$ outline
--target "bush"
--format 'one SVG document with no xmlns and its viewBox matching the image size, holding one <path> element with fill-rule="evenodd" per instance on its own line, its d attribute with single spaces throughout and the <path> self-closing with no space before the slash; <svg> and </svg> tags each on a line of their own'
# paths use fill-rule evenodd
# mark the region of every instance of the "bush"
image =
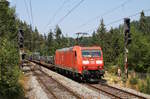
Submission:
<svg viewBox="0 0 150 99">
<path fill-rule="evenodd" d="M 138 88 L 140 92 L 145 93 L 145 85 L 143 81 L 142 81 L 138 83 Z"/>
<path fill-rule="evenodd" d="M 1 99 L 2 96 L 2 99 L 23 99 L 24 97 L 24 92 L 22 87 L 23 86 L 18 83 L 16 83 L 16 84 L 10 87 L 9 88 L 6 84 L 4 87 L 1 87 L 2 91 L 0 93 L 0 99 Z M 3 83 L 3 85 L 4 85 L 4 84 Z"/>
<path fill-rule="evenodd" d="M 112 66 L 108 68 L 108 72 L 113 74 L 117 74 L 117 68 L 119 67 L 115 66 Z"/>
<path fill-rule="evenodd" d="M 131 85 L 136 85 L 138 82 L 138 78 L 136 77 L 132 77 L 132 75 L 129 81 Z"/>
<path fill-rule="evenodd" d="M 23 90 L 21 86 L 18 82 L 20 73 L 18 65 L 19 59 L 19 55 L 17 50 L 15 46 L 11 43 L 5 39 L 0 39 L 0 72 L 1 70 L 0 77 L 0 98 L 3 97 L 2 99 L 17 99 L 17 97 L 19 97 L 23 95 Z"/>
<path fill-rule="evenodd" d="M 150 67 L 148 67 L 147 72 L 149 75 L 150 73 Z"/>
<path fill-rule="evenodd" d="M 147 77 L 145 81 L 140 82 L 138 86 L 140 92 L 147 93 L 145 94 L 150 94 L 150 77 Z"/>
<path fill-rule="evenodd" d="M 124 82 L 122 83 L 126 83 L 127 79 L 126 75 L 124 74 L 122 74 L 121 78 L 122 76 L 121 80 Z"/>
<path fill-rule="evenodd" d="M 149 94 L 150 94 L 150 77 L 147 77 L 146 80 L 146 93 Z"/>
</svg>

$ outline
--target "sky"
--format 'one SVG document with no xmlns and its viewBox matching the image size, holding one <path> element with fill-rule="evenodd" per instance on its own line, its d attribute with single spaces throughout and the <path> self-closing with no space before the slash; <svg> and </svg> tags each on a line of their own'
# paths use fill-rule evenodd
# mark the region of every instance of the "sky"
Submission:
<svg viewBox="0 0 150 99">
<path fill-rule="evenodd" d="M 76 37 L 76 33 L 79 32 L 85 32 L 91 35 L 94 30 L 96 30 L 100 23 L 100 21 L 103 17 L 104 23 L 109 31 L 110 27 L 117 27 L 120 25 L 118 24 L 123 24 L 123 18 L 127 17 L 143 10 L 150 9 L 150 0 L 83 0 L 83 2 L 71 12 L 68 16 L 64 18 L 64 20 L 59 23 L 59 19 L 60 21 L 72 8 L 78 4 L 81 0 L 30 0 L 19 0 L 7 0 L 10 1 L 11 6 L 16 8 L 16 11 L 17 17 L 23 21 L 25 21 L 29 24 L 31 24 L 33 28 L 37 27 L 37 28 L 41 34 L 47 34 L 50 30 L 50 29 L 54 30 L 57 24 L 58 24 L 62 31 L 65 36 L 67 36 Z M 131 17 L 131 21 L 139 19 L 140 15 L 138 14 L 137 16 Z M 112 24 L 108 24 L 115 21 L 120 19 L 122 20 L 118 22 Z M 150 11 L 144 13 L 146 14 L 144 15 L 148 16 L 150 15 Z M 32 6 L 30 9 L 30 3 Z"/>
</svg>

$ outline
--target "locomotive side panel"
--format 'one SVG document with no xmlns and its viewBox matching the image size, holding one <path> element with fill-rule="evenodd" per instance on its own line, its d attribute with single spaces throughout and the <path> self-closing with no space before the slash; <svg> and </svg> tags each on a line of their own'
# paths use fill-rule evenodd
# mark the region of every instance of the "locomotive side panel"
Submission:
<svg viewBox="0 0 150 99">
<path fill-rule="evenodd" d="M 79 74 L 80 73 L 81 75 L 82 71 L 82 58 L 81 51 L 81 47 L 77 46 L 74 47 L 74 51 L 75 57 L 74 56 L 75 63 L 75 67 Z"/>
<path fill-rule="evenodd" d="M 55 58 L 55 66 L 56 64 L 58 68 L 66 69 L 73 72 L 77 72 L 76 66 L 76 62 L 77 63 L 75 59 L 75 55 L 74 51 L 70 50 L 68 51 L 56 51 Z"/>
</svg>

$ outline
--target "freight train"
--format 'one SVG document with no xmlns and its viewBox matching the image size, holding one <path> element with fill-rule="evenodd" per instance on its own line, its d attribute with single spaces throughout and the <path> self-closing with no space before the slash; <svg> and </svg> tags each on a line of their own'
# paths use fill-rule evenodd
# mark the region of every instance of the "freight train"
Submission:
<svg viewBox="0 0 150 99">
<path fill-rule="evenodd" d="M 45 62 L 47 61 L 48 63 L 53 64 L 55 70 L 59 72 L 60 73 L 66 74 L 70 76 L 75 77 L 81 80 L 89 80 L 87 81 L 100 80 L 104 75 L 104 68 L 103 53 L 101 47 L 88 47 L 74 46 L 72 47 L 64 48 L 56 50 L 54 58 L 51 55 L 49 58 L 45 58 Z M 37 60 L 37 59 L 41 61 L 42 60 L 43 62 L 44 58 L 43 57 L 39 58 L 39 56 L 36 56 L 36 58 L 38 58 L 33 60 Z"/>
<path fill-rule="evenodd" d="M 93 80 L 100 79 L 104 74 L 104 66 L 103 55 L 101 47 L 86 47 L 76 46 L 72 46 L 74 47 L 65 48 L 56 50 L 55 57 L 55 64 L 56 68 L 60 69 L 64 72 L 66 72 L 71 75 L 78 77 L 84 80 Z"/>
</svg>

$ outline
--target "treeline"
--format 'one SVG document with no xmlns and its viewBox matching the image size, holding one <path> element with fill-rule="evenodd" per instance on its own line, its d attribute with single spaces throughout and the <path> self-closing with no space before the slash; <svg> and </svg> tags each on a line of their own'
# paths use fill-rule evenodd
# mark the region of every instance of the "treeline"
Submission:
<svg viewBox="0 0 150 99">
<path fill-rule="evenodd" d="M 119 25 L 119 27 L 117 28 L 112 28 L 109 30 L 106 29 L 103 19 L 100 22 L 99 28 L 91 34 L 93 35 L 89 37 L 80 37 L 79 40 L 79 44 L 83 46 L 93 46 L 98 45 L 96 46 L 101 46 L 104 54 L 104 57 L 105 67 L 108 68 L 111 66 L 115 66 L 119 67 L 123 69 L 124 67 L 124 37 L 123 24 Z M 150 18 L 149 16 L 145 16 L 143 11 L 142 10 L 139 21 L 132 21 L 131 24 L 131 29 L 130 29 L 132 41 L 130 45 L 128 45 L 129 52 L 128 55 L 128 65 L 129 69 L 132 69 L 138 72 L 145 72 L 149 71 L 147 70 L 150 66 Z M 69 37 L 63 34 L 58 24 L 54 30 L 50 30 L 48 34 L 46 35 L 41 35 L 35 27 L 35 30 L 32 30 L 31 26 L 27 25 L 26 23 L 22 23 L 23 28 L 25 32 L 25 48 L 30 51 L 33 52 L 40 52 L 42 56 L 43 55 L 54 55 L 56 49 L 72 46 L 77 44 L 77 39 L 75 38 Z"/>
<path fill-rule="evenodd" d="M 75 45 L 75 40 L 73 38 L 69 37 L 63 35 L 61 30 L 59 26 L 56 26 L 55 30 L 53 32 L 51 29 L 47 35 L 44 34 L 43 36 L 42 34 L 38 32 L 37 28 L 36 28 L 33 30 L 30 25 L 26 25 L 28 24 L 24 22 L 25 23 L 21 23 L 21 26 L 24 31 L 24 46 L 26 51 L 29 52 L 40 52 L 41 55 L 53 55 L 55 54 L 55 50 L 60 48 L 67 47 Z"/>
</svg>

